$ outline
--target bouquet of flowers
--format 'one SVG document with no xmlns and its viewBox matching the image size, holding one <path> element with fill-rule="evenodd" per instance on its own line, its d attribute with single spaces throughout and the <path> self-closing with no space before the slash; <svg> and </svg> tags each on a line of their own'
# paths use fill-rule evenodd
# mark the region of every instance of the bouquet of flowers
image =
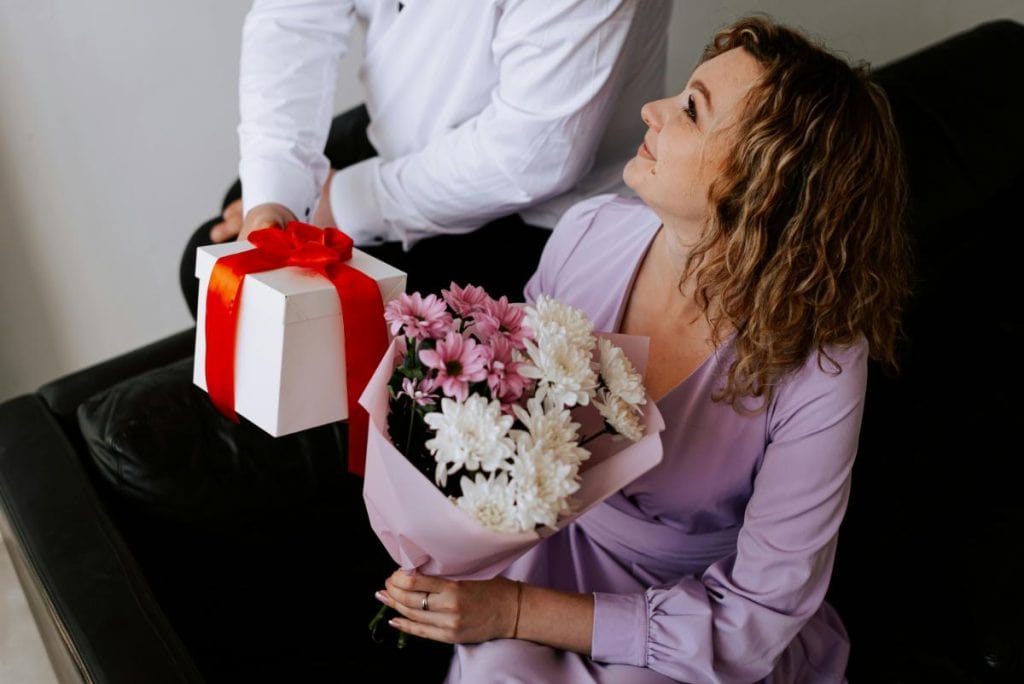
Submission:
<svg viewBox="0 0 1024 684">
<path fill-rule="evenodd" d="M 389 434 L 393 443 L 464 512 L 487 528 L 503 532 L 523 532 L 541 526 L 554 527 L 559 517 L 572 511 L 571 497 L 579 488 L 579 469 L 590 453 L 582 447 L 604 432 L 637 441 L 644 435 L 640 421 L 646 400 L 642 379 L 622 350 L 606 338 L 597 339 L 585 314 L 544 296 L 533 306 L 519 307 L 502 298 L 494 301 L 481 287 L 452 285 L 441 297 L 404 294 L 389 304 L 384 313 L 393 335 L 401 334 L 406 342 L 390 381 Z M 593 403 L 605 421 L 600 431 L 583 439 L 569 409 Z M 597 364 L 591 361 L 595 347 L 599 351 Z"/>
<path fill-rule="evenodd" d="M 647 402 L 641 374 L 646 360 L 646 338 L 595 333 L 585 313 L 544 296 L 529 306 L 492 298 L 481 287 L 453 285 L 440 295 L 404 294 L 386 306 L 385 316 L 394 340 L 360 400 L 370 416 L 364 496 L 372 528 L 395 560 L 405 568 L 460 579 L 490 579 L 539 542 L 661 461 L 660 431 L 665 427 L 654 405 Z"/>
</svg>

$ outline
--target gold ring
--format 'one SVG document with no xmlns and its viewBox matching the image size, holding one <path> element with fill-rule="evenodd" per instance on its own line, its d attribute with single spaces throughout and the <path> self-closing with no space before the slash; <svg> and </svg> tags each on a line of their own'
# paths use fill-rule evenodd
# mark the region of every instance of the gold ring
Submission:
<svg viewBox="0 0 1024 684">
<path fill-rule="evenodd" d="M 425 592 L 424 596 L 421 602 L 421 611 L 429 611 L 428 601 L 429 597 L 429 592 Z"/>
</svg>

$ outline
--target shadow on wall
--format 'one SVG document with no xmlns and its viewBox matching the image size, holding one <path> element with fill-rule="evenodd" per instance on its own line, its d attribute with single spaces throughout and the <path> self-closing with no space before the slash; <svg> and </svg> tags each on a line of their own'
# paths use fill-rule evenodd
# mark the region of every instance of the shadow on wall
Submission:
<svg viewBox="0 0 1024 684">
<path fill-rule="evenodd" d="M 57 355 L 56 330 L 51 312 L 44 295 L 45 289 L 38 267 L 21 233 L 22 227 L 29 225 L 27 219 L 30 208 L 20 200 L 24 195 L 12 170 L 17 169 L 17 163 L 8 152 L 7 131 L 0 130 L 0 169 L 6 170 L 0 177 L 0 209 L 4 213 L 0 219 L 0 400 L 30 390 L 47 378 L 46 373 L 54 367 L 52 360 Z"/>
</svg>

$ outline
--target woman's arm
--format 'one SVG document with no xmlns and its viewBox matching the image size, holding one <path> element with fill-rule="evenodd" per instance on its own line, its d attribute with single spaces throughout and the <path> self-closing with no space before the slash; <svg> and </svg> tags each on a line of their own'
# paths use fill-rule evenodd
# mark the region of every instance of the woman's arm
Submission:
<svg viewBox="0 0 1024 684">
<path fill-rule="evenodd" d="M 387 579 L 385 591 L 377 592 L 377 598 L 404 615 L 391 621 L 393 627 L 409 634 L 447 643 L 475 643 L 502 638 L 518 638 L 561 649 L 589 655 L 592 643 L 594 603 L 592 594 L 563 592 L 500 578 L 481 581 L 455 581 L 398 570 Z"/>
<path fill-rule="evenodd" d="M 867 344 L 862 341 L 848 350 L 830 350 L 844 370 L 838 377 L 819 367 L 816 354 L 782 386 L 768 410 L 768 431 L 763 461 L 755 476 L 753 494 L 747 502 L 734 553 L 712 564 L 701 576 L 686 576 L 673 585 L 653 586 L 641 594 L 595 593 L 594 632 L 591 657 L 598 662 L 646 667 L 675 680 L 697 683 L 759 681 L 775 670 L 781 656 L 819 610 L 829 584 L 838 533 L 848 499 L 867 374 Z M 801 641 L 802 657 L 823 668 L 822 681 L 839 681 L 836 669 L 845 658 L 841 625 L 831 622 L 829 615 L 821 615 L 815 631 Z"/>
</svg>

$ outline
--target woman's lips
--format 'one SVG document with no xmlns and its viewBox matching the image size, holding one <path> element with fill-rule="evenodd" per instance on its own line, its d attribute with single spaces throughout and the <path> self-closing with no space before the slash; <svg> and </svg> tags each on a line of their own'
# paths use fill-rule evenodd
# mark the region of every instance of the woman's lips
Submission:
<svg viewBox="0 0 1024 684">
<path fill-rule="evenodd" d="M 646 142 L 643 142 L 638 149 L 638 156 L 653 161 L 656 159 L 646 144 Z"/>
</svg>

